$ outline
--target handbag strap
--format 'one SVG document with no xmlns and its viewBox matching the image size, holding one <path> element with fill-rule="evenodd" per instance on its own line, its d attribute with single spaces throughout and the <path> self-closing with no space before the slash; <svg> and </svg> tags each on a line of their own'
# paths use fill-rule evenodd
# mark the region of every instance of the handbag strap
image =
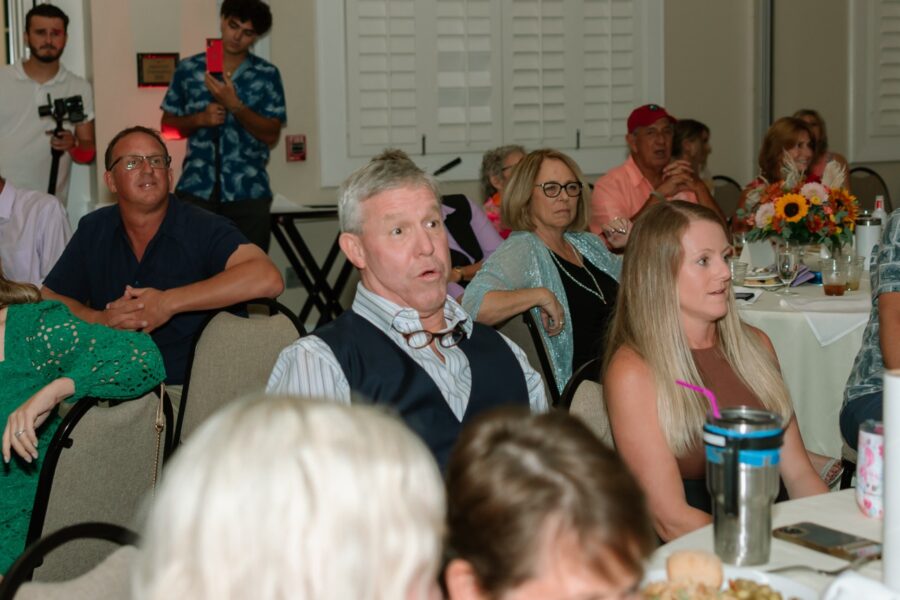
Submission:
<svg viewBox="0 0 900 600">
<path fill-rule="evenodd" d="M 165 395 L 165 383 L 160 383 L 159 398 L 157 408 L 155 423 L 156 439 L 156 446 L 155 459 L 152 466 L 153 470 L 151 488 L 153 494 L 155 492 L 162 456 L 162 438 L 165 427 L 165 413 L 164 409 Z"/>
</svg>

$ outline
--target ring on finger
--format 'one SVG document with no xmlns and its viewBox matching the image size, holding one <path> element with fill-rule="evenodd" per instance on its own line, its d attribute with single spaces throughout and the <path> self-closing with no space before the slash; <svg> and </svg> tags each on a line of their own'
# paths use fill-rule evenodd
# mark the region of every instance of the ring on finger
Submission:
<svg viewBox="0 0 900 600">
<path fill-rule="evenodd" d="M 16 431 L 14 434 L 15 437 L 18 438 L 25 433 L 25 430 L 23 428 L 22 430 Z"/>
</svg>

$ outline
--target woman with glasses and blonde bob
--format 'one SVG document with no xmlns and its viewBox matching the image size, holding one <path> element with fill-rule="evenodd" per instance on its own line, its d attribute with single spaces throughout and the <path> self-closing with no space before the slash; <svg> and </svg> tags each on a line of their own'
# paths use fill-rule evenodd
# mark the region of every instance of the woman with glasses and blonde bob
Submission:
<svg viewBox="0 0 900 600">
<path fill-rule="evenodd" d="M 705 482 L 706 461 L 701 433 L 710 404 L 704 396 L 675 384 L 678 379 L 713 390 L 721 408 L 743 405 L 778 413 L 786 426 L 779 470 L 787 493 L 792 499 L 828 491 L 809 462 L 773 346 L 766 334 L 740 321 L 730 285 L 730 272 L 727 260 L 733 253 L 719 215 L 702 206 L 680 201 L 653 204 L 636 220 L 624 259 L 620 292 L 611 328 L 603 372 L 604 396 L 614 439 L 620 456 L 631 469 L 646 494 L 657 534 L 668 541 L 711 522 L 711 505 Z"/>
<path fill-rule="evenodd" d="M 437 467 L 425 445 L 395 417 L 373 407 L 259 394 L 230 404 L 204 424 L 179 451 L 169 466 L 151 507 L 132 579 L 135 600 L 190 598 L 198 600 L 326 600 L 344 598 L 358 600 L 435 600 L 440 597 L 437 581 L 445 507 L 444 487 Z"/>
<path fill-rule="evenodd" d="M 528 309 L 543 325 L 542 334 L 549 349 L 557 387 L 561 391 L 576 368 L 601 354 L 607 323 L 617 295 L 620 259 L 609 252 L 602 240 L 596 235 L 586 232 L 589 204 L 580 168 L 570 157 L 556 150 L 544 149 L 531 152 L 518 164 L 504 192 L 501 219 L 513 229 L 513 234 L 495 251 L 469 285 L 463 298 L 463 307 L 479 321 L 489 325 L 497 325 Z"/>
<path fill-rule="evenodd" d="M 447 473 L 448 505 L 448 561 L 444 576 L 449 600 L 532 600 L 590 598 L 618 599 L 635 597 L 645 560 L 656 544 L 641 489 L 618 457 L 573 416 L 561 411 L 533 415 L 518 409 L 503 409 L 486 414 L 463 431 L 451 456 Z"/>
</svg>

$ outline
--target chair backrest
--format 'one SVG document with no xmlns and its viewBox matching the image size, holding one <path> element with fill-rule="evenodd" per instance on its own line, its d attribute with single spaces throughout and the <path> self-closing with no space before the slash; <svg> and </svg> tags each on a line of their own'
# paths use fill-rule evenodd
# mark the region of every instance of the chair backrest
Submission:
<svg viewBox="0 0 900 600">
<path fill-rule="evenodd" d="M 883 179 L 877 172 L 870 168 L 862 166 L 851 167 L 849 174 L 849 183 L 852 193 L 858 198 L 860 209 L 864 209 L 870 212 L 874 209 L 874 201 L 876 195 L 883 195 L 885 200 L 884 209 L 889 215 L 893 209 L 888 187 Z"/>
<path fill-rule="evenodd" d="M 606 446 L 614 449 L 614 442 L 603 397 L 603 389 L 601 384 L 592 378 L 599 372 L 599 365 L 602 359 L 598 357 L 584 364 L 577 369 L 563 391 L 559 407 L 582 420 Z"/>
<path fill-rule="evenodd" d="M 81 399 L 64 418 L 47 449 L 39 478 L 27 539 L 28 544 L 72 524 L 101 521 L 132 528 L 142 504 L 151 492 L 158 478 L 165 449 L 156 428 L 160 400 L 154 393 L 150 393 L 137 399 L 122 402 L 112 406 L 104 406 L 95 398 Z M 89 540 L 69 543 L 49 556 L 34 573 L 34 579 L 42 581 L 66 580 L 85 572 L 98 563 L 111 551 L 109 544 Z"/>
<path fill-rule="evenodd" d="M 727 176 L 721 175 L 717 175 L 713 177 L 714 188 L 713 191 L 713 197 L 727 219 L 730 221 L 736 212 L 742 191 L 740 184 L 735 180 Z"/>
<path fill-rule="evenodd" d="M 520 347 L 525 353 L 532 368 L 542 375 L 545 387 L 545 394 L 550 404 L 554 406 L 558 404 L 560 397 L 548 351 L 538 328 L 539 327 L 528 310 L 509 319 L 505 324 L 500 327 L 499 331 Z"/>
<path fill-rule="evenodd" d="M 130 597 L 130 566 L 136 555 L 137 550 L 134 546 L 138 537 L 133 531 L 110 523 L 81 523 L 68 526 L 42 538 L 30 546 L 9 569 L 0 586 L 0 600 L 110 600 Z M 27 582 L 34 568 L 50 553 L 68 543 L 86 540 L 101 541 L 111 545 L 112 552 L 95 567 L 74 579 L 59 583 Z"/>
<path fill-rule="evenodd" d="M 174 435 L 175 445 L 183 440 L 220 407 L 248 393 L 264 389 L 280 351 L 303 335 L 303 329 L 289 310 L 277 303 L 268 303 L 272 310 L 268 316 L 253 312 L 251 317 L 239 317 L 225 310 L 213 314 L 195 339 L 189 370 L 184 387 Z"/>
</svg>

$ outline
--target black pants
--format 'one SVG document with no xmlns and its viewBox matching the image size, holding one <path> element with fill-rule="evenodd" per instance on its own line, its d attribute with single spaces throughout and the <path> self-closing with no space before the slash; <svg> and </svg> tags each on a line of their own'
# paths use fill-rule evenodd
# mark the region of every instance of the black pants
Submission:
<svg viewBox="0 0 900 600">
<path fill-rule="evenodd" d="M 267 252 L 269 248 L 271 231 L 270 218 L 270 209 L 273 198 L 239 200 L 228 202 L 210 202 L 192 194 L 176 192 L 177 197 L 183 201 L 202 208 L 231 220 L 249 240 Z"/>
</svg>

